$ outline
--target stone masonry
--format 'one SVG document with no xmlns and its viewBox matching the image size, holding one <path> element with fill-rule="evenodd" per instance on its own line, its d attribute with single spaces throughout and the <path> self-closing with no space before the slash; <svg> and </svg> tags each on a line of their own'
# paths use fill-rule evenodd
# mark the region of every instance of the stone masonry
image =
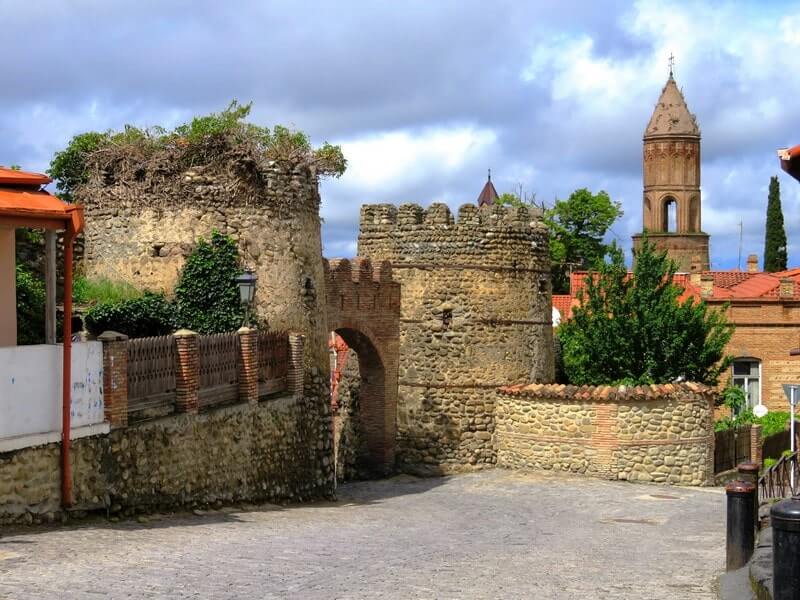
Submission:
<svg viewBox="0 0 800 600">
<path fill-rule="evenodd" d="M 397 449 L 399 469 L 435 473 L 481 467 L 496 462 L 492 439 L 495 390 L 500 386 L 523 381 L 551 382 L 553 375 L 553 347 L 550 304 L 550 268 L 546 230 L 536 215 L 523 208 L 461 206 L 457 221 L 444 204 L 432 204 L 427 210 L 415 205 L 366 205 L 361 208 L 359 255 L 391 263 L 395 279 L 402 284 Z"/>
<path fill-rule="evenodd" d="M 496 404 L 496 425 L 497 465 L 505 468 L 568 471 L 610 479 L 690 485 L 706 485 L 713 481 L 714 459 L 714 391 L 700 384 L 686 383 L 635 387 L 609 386 L 518 385 L 503 388 Z"/>
</svg>

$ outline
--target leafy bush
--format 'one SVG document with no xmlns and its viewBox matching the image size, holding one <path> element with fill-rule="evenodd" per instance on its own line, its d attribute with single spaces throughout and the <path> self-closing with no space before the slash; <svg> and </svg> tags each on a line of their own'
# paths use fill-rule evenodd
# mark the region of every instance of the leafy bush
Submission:
<svg viewBox="0 0 800 600">
<path fill-rule="evenodd" d="M 790 417 L 790 413 L 778 411 L 769 413 L 762 417 L 757 417 L 753 414 L 752 409 L 747 408 L 734 417 L 725 416 L 719 419 L 715 422 L 715 431 L 721 431 L 747 424 L 757 424 L 762 426 L 762 438 L 766 438 L 781 432 L 785 429 Z"/>
<path fill-rule="evenodd" d="M 126 282 L 113 281 L 105 278 L 93 279 L 88 279 L 84 277 L 76 277 L 73 286 L 73 302 L 81 304 L 103 304 L 120 302 L 141 297 L 144 293 L 132 285 Z"/>
<path fill-rule="evenodd" d="M 245 122 L 251 110 L 252 103 L 241 105 L 234 99 L 224 111 L 198 117 L 169 131 L 159 127 L 144 129 L 128 125 L 121 131 L 89 132 L 74 136 L 66 149 L 55 154 L 47 173 L 56 180 L 59 196 L 68 201 L 73 201 L 76 189 L 89 182 L 90 156 L 106 153 L 100 171 L 111 169 L 125 157 L 133 159 L 137 174 L 147 171 L 148 161 L 155 157 L 159 170 L 167 164 L 180 170 L 208 163 L 232 147 L 239 149 L 238 154 L 249 154 L 253 162 L 261 159 L 313 166 L 319 175 L 339 177 L 344 173 L 347 164 L 340 147 L 326 142 L 317 149 L 313 148 L 307 134 L 277 125 L 271 129 Z"/>
<path fill-rule="evenodd" d="M 682 289 L 672 282 L 676 267 L 664 252 L 657 252 L 645 237 L 640 250 L 635 253 L 635 267 L 632 277 L 628 274 L 621 251 L 613 243 L 610 253 L 611 260 L 587 278 L 585 292 L 580 294 L 581 304 L 573 309 L 573 317 L 560 325 L 558 334 L 562 344 L 565 371 L 570 383 L 595 385 L 613 383 L 625 383 L 634 385 L 670 382 L 678 378 L 714 385 L 732 360 L 723 353 L 733 331 L 722 311 L 709 311 L 705 303 L 694 299 L 680 300 Z"/>
<path fill-rule="evenodd" d="M 155 294 L 146 292 L 141 297 L 127 300 L 102 303 L 95 306 L 88 311 L 85 316 L 85 324 L 89 332 L 94 335 L 98 335 L 107 330 L 116 331 L 127 335 L 132 338 L 165 335 L 174 331 L 176 319 L 174 307 L 163 294 Z"/>
<path fill-rule="evenodd" d="M 214 231 L 209 242 L 201 239 L 185 263 L 175 290 L 175 298 L 178 320 L 181 326 L 203 334 L 223 332 L 234 330 L 242 326 L 243 314 L 240 302 L 240 296 L 235 279 L 241 272 L 236 244 L 232 239 Z"/>
<path fill-rule="evenodd" d="M 773 466 L 777 463 L 777 459 L 773 458 L 765 458 L 763 462 L 762 472 L 772 467 Z"/>
<path fill-rule="evenodd" d="M 24 345 L 45 343 L 45 303 L 46 299 L 44 282 L 35 277 L 33 273 L 20 265 L 16 265 L 16 297 L 17 319 L 17 344 Z"/>
</svg>

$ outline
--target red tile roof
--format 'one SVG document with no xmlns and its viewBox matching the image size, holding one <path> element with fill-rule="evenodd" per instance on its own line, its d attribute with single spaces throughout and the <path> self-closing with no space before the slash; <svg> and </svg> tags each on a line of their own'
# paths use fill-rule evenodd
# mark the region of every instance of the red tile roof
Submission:
<svg viewBox="0 0 800 600">
<path fill-rule="evenodd" d="M 49 184 L 52 180 L 47 175 L 11 169 L 4 167 L 0 167 L 0 185 L 26 185 L 39 186 Z"/>
<path fill-rule="evenodd" d="M 83 206 L 65 203 L 58 198 L 39 188 L 52 180 L 45 175 L 13 170 L 0 167 L 0 224 L 12 227 L 39 227 L 53 229 L 65 228 L 69 224 L 75 234 L 83 229 Z"/>
<path fill-rule="evenodd" d="M 700 275 L 712 275 L 712 295 L 706 300 L 744 301 L 765 300 L 763 301 L 800 300 L 800 268 L 794 268 L 781 272 L 772 273 L 762 272 L 743 272 L 736 269 L 728 271 L 707 271 Z M 571 308 L 578 304 L 578 292 L 586 287 L 587 272 L 572 272 L 570 279 L 570 295 L 553 295 L 553 306 L 558 309 L 564 319 L 571 317 Z M 692 284 L 690 274 L 679 273 L 674 275 L 673 282 L 685 290 L 679 297 L 683 300 L 693 297 L 698 299 L 702 297 L 701 286 Z M 781 279 L 789 278 L 794 280 L 791 298 L 781 298 L 780 293 Z M 562 307 L 570 307 L 565 313 Z"/>
<path fill-rule="evenodd" d="M 491 180 L 491 175 L 489 175 L 487 181 L 479 195 L 477 200 L 477 204 L 479 207 L 484 206 L 490 206 L 495 204 L 499 197 L 495 188 Z"/>
<path fill-rule="evenodd" d="M 800 144 L 791 148 L 779 150 L 778 153 L 781 163 L 781 168 L 799 181 L 800 181 Z"/>
</svg>

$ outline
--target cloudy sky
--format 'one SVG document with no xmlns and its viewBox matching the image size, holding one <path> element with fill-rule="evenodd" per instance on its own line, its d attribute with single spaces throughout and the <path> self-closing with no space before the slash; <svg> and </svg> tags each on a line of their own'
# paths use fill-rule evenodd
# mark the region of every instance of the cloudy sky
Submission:
<svg viewBox="0 0 800 600">
<path fill-rule="evenodd" d="M 763 253 L 763 226 L 769 176 L 779 173 L 792 264 L 800 265 L 800 185 L 779 170 L 775 149 L 800 143 L 800 10 L 798 2 L 713 3 L 463 0 L 350 1 L 88 0 L 0 0 L 3 24 L 0 101 L 0 164 L 19 164 L 31 170 L 45 170 L 51 158 L 76 133 L 135 124 L 172 126 L 196 114 L 223 109 L 232 98 L 255 102 L 251 120 L 264 125 L 285 124 L 307 131 L 315 142 L 341 143 L 350 166 L 344 177 L 322 183 L 325 253 L 329 256 L 349 256 L 355 252 L 359 206 L 364 203 L 445 202 L 454 208 L 476 199 L 490 167 L 499 192 L 525 189 L 547 203 L 580 187 L 606 191 L 623 204 L 625 215 L 612 229 L 626 248 L 641 225 L 641 136 L 668 73 L 667 57 L 674 52 L 676 78 L 701 126 L 703 138 L 703 229 L 712 235 L 712 267 L 729 268 L 737 265 L 740 221 L 744 228 L 743 256 Z"/>
</svg>

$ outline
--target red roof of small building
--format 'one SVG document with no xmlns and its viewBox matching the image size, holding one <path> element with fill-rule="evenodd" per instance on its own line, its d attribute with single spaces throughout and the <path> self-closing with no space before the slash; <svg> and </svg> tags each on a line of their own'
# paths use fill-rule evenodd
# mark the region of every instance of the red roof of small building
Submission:
<svg viewBox="0 0 800 600">
<path fill-rule="evenodd" d="M 710 296 L 702 296 L 702 284 L 696 285 L 691 282 L 691 275 L 684 273 L 678 273 L 673 276 L 673 282 L 684 289 L 679 299 L 684 300 L 690 298 L 733 302 L 742 301 L 749 302 L 758 301 L 775 302 L 800 300 L 800 268 L 794 268 L 785 271 L 772 273 L 764 272 L 742 272 L 737 269 L 728 271 L 708 271 L 701 274 L 712 278 L 712 292 Z M 573 272 L 570 277 L 570 295 L 553 295 L 552 305 L 561 313 L 563 319 L 569 318 L 572 312 L 571 308 L 578 304 L 578 293 L 586 287 L 587 272 Z M 792 296 L 781 297 L 781 279 L 793 279 Z M 569 311 L 561 310 L 564 306 L 569 306 Z"/>
<path fill-rule="evenodd" d="M 12 169 L 0 166 L 0 185 L 16 185 L 37 186 L 46 185 L 52 182 L 52 179 L 46 175 L 42 174 Z"/>
<path fill-rule="evenodd" d="M 75 234 L 83 230 L 83 208 L 78 205 L 66 203 L 39 187 L 52 181 L 50 178 L 42 174 L 24 172 L 0 167 L 0 224 L 15 227 L 39 227 L 49 229 L 63 229 L 69 225 Z"/>
<path fill-rule="evenodd" d="M 799 181 L 800 181 L 800 144 L 791 148 L 779 150 L 778 153 L 781 163 L 781 168 Z"/>
</svg>

